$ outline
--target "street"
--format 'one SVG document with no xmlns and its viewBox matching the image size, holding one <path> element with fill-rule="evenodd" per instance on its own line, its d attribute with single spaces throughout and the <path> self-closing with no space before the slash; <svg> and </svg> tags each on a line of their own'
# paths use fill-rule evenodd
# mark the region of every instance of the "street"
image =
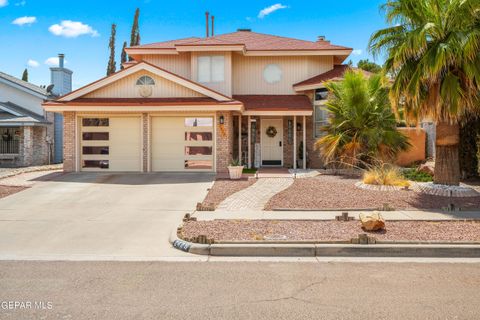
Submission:
<svg viewBox="0 0 480 320">
<path fill-rule="evenodd" d="M 271 261 L 253 262 L 237 261 L 233 262 L 217 261 L 213 258 L 208 262 L 74 262 L 0 261 L 0 319 L 265 319 L 480 319 L 480 268 L 478 263 L 463 263 L 367 262 L 363 263 L 298 261 L 294 262 L 277 262 Z M 13 308 L 15 302 L 32 304 L 32 308 Z M 42 302 L 43 310 L 35 307 L 35 302 Z"/>
</svg>

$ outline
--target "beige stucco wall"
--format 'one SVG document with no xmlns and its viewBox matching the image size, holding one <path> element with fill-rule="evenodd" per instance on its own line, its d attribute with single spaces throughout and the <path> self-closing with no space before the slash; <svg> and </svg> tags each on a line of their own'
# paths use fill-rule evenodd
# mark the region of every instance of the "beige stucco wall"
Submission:
<svg viewBox="0 0 480 320">
<path fill-rule="evenodd" d="M 151 98 L 159 98 L 166 97 L 164 98 L 177 97 L 202 97 L 204 96 L 197 92 L 154 74 L 147 71 L 140 71 L 121 79 L 107 86 L 94 91 L 84 96 L 86 98 L 110 98 L 114 97 L 119 98 L 141 98 L 136 85 L 138 78 L 144 75 L 147 75 L 153 78 L 155 82 L 153 89 Z"/>
<path fill-rule="evenodd" d="M 399 128 L 400 133 L 401 132 L 409 138 L 409 141 L 412 146 L 408 151 L 400 152 L 397 156 L 396 164 L 403 166 L 409 165 L 417 161 L 422 161 L 426 159 L 426 134 L 425 130 L 421 129 L 413 128 Z"/>
<path fill-rule="evenodd" d="M 332 56 L 283 56 L 261 57 L 244 56 L 239 54 L 234 53 L 232 61 L 232 86 L 233 94 L 295 94 L 292 85 L 324 72 L 331 70 L 333 67 L 333 60 Z M 263 73 L 265 67 L 270 64 L 275 64 L 279 65 L 282 72 L 282 76 L 281 81 L 273 84 L 269 84 L 264 80 Z"/>
</svg>

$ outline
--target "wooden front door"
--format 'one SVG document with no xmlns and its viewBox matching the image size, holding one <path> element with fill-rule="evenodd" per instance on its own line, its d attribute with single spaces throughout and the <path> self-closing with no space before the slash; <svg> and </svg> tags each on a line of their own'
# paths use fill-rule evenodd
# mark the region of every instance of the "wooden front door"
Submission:
<svg viewBox="0 0 480 320">
<path fill-rule="evenodd" d="M 261 119 L 261 154 L 262 166 L 283 166 L 283 119 Z"/>
</svg>

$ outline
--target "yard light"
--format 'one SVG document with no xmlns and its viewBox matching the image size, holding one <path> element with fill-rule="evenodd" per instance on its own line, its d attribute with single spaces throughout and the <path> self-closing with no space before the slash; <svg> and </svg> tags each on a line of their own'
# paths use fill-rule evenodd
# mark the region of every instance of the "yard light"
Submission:
<svg viewBox="0 0 480 320">
<path fill-rule="evenodd" d="M 223 115 L 221 115 L 219 119 L 219 122 L 222 126 L 224 124 L 225 120 Z"/>
</svg>

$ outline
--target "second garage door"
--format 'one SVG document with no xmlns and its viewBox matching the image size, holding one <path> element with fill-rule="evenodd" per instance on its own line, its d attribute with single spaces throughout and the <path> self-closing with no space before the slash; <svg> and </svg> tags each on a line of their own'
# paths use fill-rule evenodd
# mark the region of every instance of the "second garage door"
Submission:
<svg viewBox="0 0 480 320">
<path fill-rule="evenodd" d="M 165 116 L 161 117 L 152 117 L 151 126 L 151 161 L 152 171 L 210 171 L 214 170 L 213 162 L 214 156 L 213 133 L 213 117 L 188 117 Z"/>
</svg>

